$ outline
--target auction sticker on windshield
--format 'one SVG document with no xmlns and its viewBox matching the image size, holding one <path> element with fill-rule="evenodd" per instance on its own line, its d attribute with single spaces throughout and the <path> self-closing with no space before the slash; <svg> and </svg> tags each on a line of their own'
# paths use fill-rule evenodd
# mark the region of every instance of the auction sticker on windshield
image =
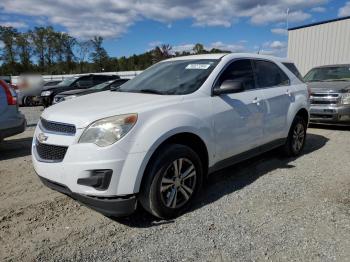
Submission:
<svg viewBox="0 0 350 262">
<path fill-rule="evenodd" d="M 191 64 L 187 65 L 185 69 L 195 69 L 204 70 L 209 68 L 210 66 L 210 64 Z"/>
</svg>

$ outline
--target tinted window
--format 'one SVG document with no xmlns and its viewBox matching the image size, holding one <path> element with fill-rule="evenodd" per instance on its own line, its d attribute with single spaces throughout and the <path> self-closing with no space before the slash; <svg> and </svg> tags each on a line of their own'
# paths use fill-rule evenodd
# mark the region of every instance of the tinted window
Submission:
<svg viewBox="0 0 350 262">
<path fill-rule="evenodd" d="M 77 81 L 76 83 L 77 87 L 89 87 L 93 85 L 93 84 L 92 80 L 90 76 L 86 77 L 82 77 L 78 80 Z"/>
<path fill-rule="evenodd" d="M 95 75 L 94 77 L 93 75 L 93 80 L 95 84 L 99 84 L 110 80 L 117 79 L 120 77 L 116 75 L 115 76 L 107 75 Z"/>
<path fill-rule="evenodd" d="M 242 60 L 239 60 L 231 63 L 225 70 L 221 75 L 219 78 L 217 85 L 221 85 L 225 80 L 231 80 L 242 81 L 244 89 L 247 90 L 256 88 L 255 87 L 255 83 L 252 65 L 250 60 L 246 59 Z"/>
<path fill-rule="evenodd" d="M 295 63 L 283 63 L 283 65 L 287 67 L 299 80 L 304 81 L 302 76 L 297 68 L 294 64 Z"/>
<path fill-rule="evenodd" d="M 286 74 L 275 64 L 271 62 L 267 61 L 263 61 L 257 60 L 258 61 L 254 61 L 255 73 L 256 73 L 257 81 L 258 86 L 262 88 L 277 86 L 279 86 L 288 85 L 290 81 Z"/>
</svg>

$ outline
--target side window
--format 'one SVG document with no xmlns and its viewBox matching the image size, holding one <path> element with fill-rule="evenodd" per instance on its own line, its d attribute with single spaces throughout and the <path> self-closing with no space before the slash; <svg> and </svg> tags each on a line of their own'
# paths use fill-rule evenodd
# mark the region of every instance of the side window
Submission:
<svg viewBox="0 0 350 262">
<path fill-rule="evenodd" d="M 89 87 L 93 84 L 92 81 L 91 77 L 90 76 L 88 77 L 84 77 L 80 78 L 77 82 L 77 86 L 80 87 Z"/>
<path fill-rule="evenodd" d="M 289 85 L 290 81 L 288 77 L 277 65 L 272 62 L 260 60 L 255 60 L 257 61 L 254 61 L 255 72 L 257 80 L 257 83 L 260 88 L 264 88 L 268 87 L 279 86 Z"/>
<path fill-rule="evenodd" d="M 302 76 L 297 68 L 294 63 L 283 63 L 283 65 L 287 67 L 297 78 L 303 82 L 304 82 L 304 80 Z"/>
<path fill-rule="evenodd" d="M 99 84 L 105 82 L 109 80 L 107 76 L 95 76 L 97 75 L 93 76 L 93 80 L 94 84 Z"/>
<path fill-rule="evenodd" d="M 255 83 L 252 65 L 251 60 L 247 59 L 242 59 L 244 60 L 240 60 L 232 62 L 224 71 L 220 76 L 217 84 L 220 85 L 226 80 L 233 80 L 242 81 L 243 83 L 244 90 L 255 89 Z"/>
</svg>

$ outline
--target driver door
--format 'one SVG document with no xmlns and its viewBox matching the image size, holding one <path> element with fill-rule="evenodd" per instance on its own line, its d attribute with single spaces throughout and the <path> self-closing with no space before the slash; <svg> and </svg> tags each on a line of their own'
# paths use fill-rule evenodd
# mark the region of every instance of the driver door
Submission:
<svg viewBox="0 0 350 262">
<path fill-rule="evenodd" d="M 212 97 L 213 123 L 216 142 L 216 161 L 225 160 L 259 146 L 261 142 L 263 133 L 263 124 L 264 114 L 262 106 L 264 97 L 262 91 L 256 88 L 255 78 L 253 71 L 252 63 L 250 59 L 244 59 L 240 60 L 236 60 L 226 67 L 220 76 L 215 86 L 220 86 L 225 80 L 242 81 L 243 89 L 241 92 L 217 95 Z"/>
</svg>

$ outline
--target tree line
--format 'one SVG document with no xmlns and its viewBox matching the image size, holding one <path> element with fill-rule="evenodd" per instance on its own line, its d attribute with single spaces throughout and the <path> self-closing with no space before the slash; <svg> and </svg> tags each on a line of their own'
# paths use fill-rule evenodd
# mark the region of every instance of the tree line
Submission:
<svg viewBox="0 0 350 262">
<path fill-rule="evenodd" d="M 36 27 L 32 30 L 25 32 L 19 32 L 16 28 L 10 27 L 0 26 L 0 75 L 17 75 L 25 73 L 56 74 L 69 74 L 95 72 L 129 71 L 142 70 L 159 61 L 175 56 L 180 56 L 192 54 L 213 53 L 228 52 L 228 51 L 216 49 L 206 50 L 203 45 L 199 43 L 194 46 L 192 51 L 172 52 L 172 46 L 165 44 L 156 47 L 151 50 L 139 55 L 134 55 L 127 57 L 123 56 L 118 58 L 109 56 L 103 46 L 104 38 L 97 36 L 90 40 L 80 40 L 71 36 L 67 33 L 55 31 L 52 26 L 44 27 Z"/>
</svg>

